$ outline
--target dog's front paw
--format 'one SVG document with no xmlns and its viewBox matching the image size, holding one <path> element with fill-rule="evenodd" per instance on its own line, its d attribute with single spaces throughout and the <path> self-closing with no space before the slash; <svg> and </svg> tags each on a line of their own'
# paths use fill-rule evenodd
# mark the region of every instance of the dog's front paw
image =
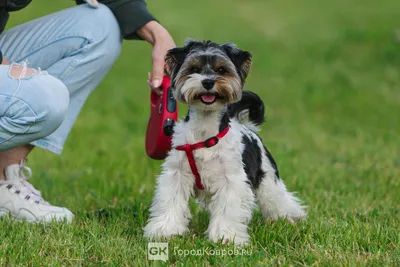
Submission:
<svg viewBox="0 0 400 267">
<path fill-rule="evenodd" d="M 185 233 L 189 231 L 189 230 L 185 225 L 173 223 L 167 223 L 160 221 L 150 221 L 144 228 L 144 236 L 148 239 L 165 238 L 169 238 L 173 236 L 179 235 L 183 235 Z"/>
<path fill-rule="evenodd" d="M 298 205 L 298 206 L 289 210 L 283 210 L 285 211 L 281 214 L 279 214 L 278 218 L 274 219 L 276 220 L 280 218 L 285 219 L 290 223 L 292 224 L 296 224 L 298 222 L 305 220 L 307 217 L 307 212 L 305 207 Z"/>
<path fill-rule="evenodd" d="M 235 246 L 249 245 L 250 237 L 247 231 L 238 232 L 234 232 L 228 229 L 223 230 L 215 229 L 209 229 L 208 231 L 208 235 L 209 239 L 216 243 L 222 240 L 222 243 L 225 244 L 234 243 Z"/>
<path fill-rule="evenodd" d="M 226 235 L 220 234 L 222 235 L 218 235 L 212 236 L 214 235 L 209 235 L 209 239 L 216 243 L 218 243 L 221 239 L 223 244 L 228 244 L 232 243 L 236 246 L 244 246 L 249 244 L 250 237 L 249 236 L 243 237 L 232 235 Z"/>
</svg>

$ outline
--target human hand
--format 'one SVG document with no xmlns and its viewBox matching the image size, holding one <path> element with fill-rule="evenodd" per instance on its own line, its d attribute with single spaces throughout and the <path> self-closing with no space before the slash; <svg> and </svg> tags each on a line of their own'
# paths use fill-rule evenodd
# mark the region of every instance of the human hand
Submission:
<svg viewBox="0 0 400 267">
<path fill-rule="evenodd" d="M 91 7 L 96 8 L 100 5 L 99 4 L 97 0 L 85 0 Z"/>
<path fill-rule="evenodd" d="M 161 93 L 161 85 L 164 74 L 165 66 L 165 56 L 168 51 L 176 46 L 173 39 L 166 29 L 157 22 L 155 21 L 151 21 L 146 24 L 137 30 L 137 34 L 142 38 L 148 42 L 153 45 L 152 56 L 152 72 L 148 74 L 148 78 L 147 82 L 153 91 L 160 95 Z"/>
</svg>

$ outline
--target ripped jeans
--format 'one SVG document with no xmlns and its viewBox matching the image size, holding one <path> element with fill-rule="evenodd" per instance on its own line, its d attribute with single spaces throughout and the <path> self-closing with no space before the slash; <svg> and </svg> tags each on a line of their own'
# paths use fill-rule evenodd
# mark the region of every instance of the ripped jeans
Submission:
<svg viewBox="0 0 400 267">
<path fill-rule="evenodd" d="M 84 3 L 12 28 L 0 35 L 0 48 L 5 56 L 13 65 L 0 65 L 0 152 L 27 144 L 31 144 L 48 150 L 57 154 L 61 154 L 65 142 L 69 133 L 87 98 L 105 77 L 120 54 L 122 40 L 118 23 L 112 13 L 106 6 L 101 5 L 95 10 Z M 13 68 L 22 68 L 22 73 L 18 76 L 13 75 Z M 32 74 L 26 75 L 27 67 L 36 69 Z"/>
</svg>

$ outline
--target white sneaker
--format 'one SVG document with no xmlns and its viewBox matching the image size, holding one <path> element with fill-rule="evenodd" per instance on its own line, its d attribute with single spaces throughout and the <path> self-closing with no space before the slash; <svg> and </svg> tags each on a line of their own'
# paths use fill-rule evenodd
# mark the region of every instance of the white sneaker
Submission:
<svg viewBox="0 0 400 267">
<path fill-rule="evenodd" d="M 15 164 L 8 166 L 5 170 L 5 174 L 6 180 L 4 181 L 0 180 L 0 217 L 9 214 L 17 219 L 24 220 L 31 222 L 41 222 L 62 221 L 71 222 L 74 216 L 71 211 L 65 208 L 53 206 L 43 199 L 40 192 L 33 187 L 27 180 L 31 175 L 31 170 L 26 166 L 24 161 L 21 161 L 21 164 Z M 24 176 L 24 171 L 28 172 L 28 176 Z"/>
</svg>

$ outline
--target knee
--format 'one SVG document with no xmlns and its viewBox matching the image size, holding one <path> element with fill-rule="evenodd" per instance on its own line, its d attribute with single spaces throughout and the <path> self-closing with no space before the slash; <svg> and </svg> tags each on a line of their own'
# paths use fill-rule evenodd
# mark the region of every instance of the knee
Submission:
<svg viewBox="0 0 400 267">
<path fill-rule="evenodd" d="M 38 129 L 44 137 L 55 131 L 65 119 L 69 105 L 69 92 L 65 85 L 61 81 L 54 77 L 49 75 L 39 75 L 35 77 L 36 93 L 35 98 L 39 100 L 31 104 L 32 110 L 35 115 L 34 129 Z"/>
<path fill-rule="evenodd" d="M 36 74 L 32 77 L 27 79 L 21 79 L 19 83 L 19 87 L 14 96 L 3 96 L 3 97 L 8 106 L 3 114 L 0 114 L 0 151 L 6 150 L 17 146 L 26 144 L 32 141 L 46 137 L 56 130 L 64 120 L 69 106 L 69 93 L 65 85 L 57 79 L 49 75 Z M 17 136 L 18 141 L 9 141 Z M 2 96 L 0 93 L 0 101 Z"/>
<path fill-rule="evenodd" d="M 1 115 L 1 127 L 11 134 L 21 134 L 42 132 L 42 130 L 49 131 L 55 130 L 61 124 L 65 117 L 69 106 L 69 92 L 65 85 L 59 80 L 51 75 L 43 74 L 33 74 L 32 78 L 21 78 L 18 91 L 14 96 L 3 97 L 7 100 L 9 106 L 4 114 Z"/>
</svg>

